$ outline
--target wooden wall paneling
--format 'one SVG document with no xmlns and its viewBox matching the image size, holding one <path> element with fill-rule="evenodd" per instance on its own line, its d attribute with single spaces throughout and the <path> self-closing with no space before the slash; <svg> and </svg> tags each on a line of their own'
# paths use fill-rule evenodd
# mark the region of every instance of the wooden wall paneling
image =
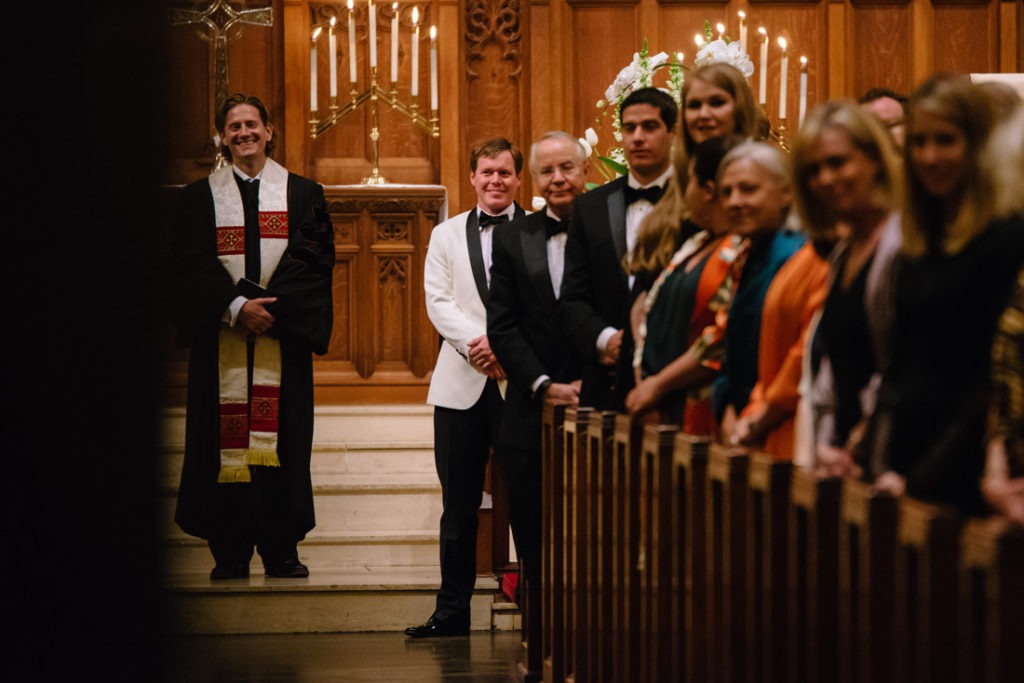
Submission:
<svg viewBox="0 0 1024 683">
<path fill-rule="evenodd" d="M 911 0 L 911 47 L 912 53 L 911 76 L 911 89 L 930 75 L 934 69 L 934 62 L 933 45 L 935 32 L 932 7 L 930 0 Z"/>
<path fill-rule="evenodd" d="M 951 5 L 935 4 L 934 9 L 934 42 L 930 49 L 934 57 L 934 72 L 987 73 L 998 70 L 998 28 L 996 24 L 998 17 L 998 2 L 989 2 L 984 4 L 963 4 Z"/>
<path fill-rule="evenodd" d="M 284 165 L 290 170 L 316 180 L 313 165 L 313 147 L 310 143 L 309 121 L 310 117 L 310 75 L 309 71 L 310 49 L 309 33 L 310 17 L 307 0 L 284 0 L 283 15 L 284 48 L 283 55 L 283 86 L 286 105 L 284 112 Z"/>
<path fill-rule="evenodd" d="M 635 1 L 607 2 L 582 2 L 567 0 L 571 8 L 570 32 L 577 37 L 578 47 L 567 65 L 573 75 L 572 99 L 576 104 L 574 111 L 573 131 L 580 135 L 588 128 L 594 127 L 599 139 L 598 148 L 602 154 L 619 145 L 613 138 L 610 113 L 599 126 L 596 120 L 598 112 L 594 104 L 605 97 L 605 91 L 622 68 L 629 64 L 634 53 L 641 48 L 643 37 L 636 16 Z M 588 180 L 600 184 L 604 180 L 597 169 L 592 167 Z"/>
<path fill-rule="evenodd" d="M 440 118 L 439 160 L 440 184 L 448 189 L 448 215 L 454 215 L 469 207 L 463 208 L 465 194 L 468 190 L 468 150 L 463 134 L 464 123 L 467 109 L 463 64 L 466 50 L 464 42 L 465 28 L 465 14 L 461 0 L 437 0 L 439 11 L 438 25 L 439 105 L 443 112 Z"/>
<path fill-rule="evenodd" d="M 1003 72 L 1024 72 L 1024 10 L 1024 2 L 1020 0 L 1000 0 L 999 5 L 999 56 L 998 71 Z"/>
<path fill-rule="evenodd" d="M 913 90 L 915 83 L 913 72 L 913 41 L 911 31 L 911 7 L 903 1 L 889 4 L 855 4 L 852 8 L 852 23 L 853 39 L 850 49 L 853 54 L 862 55 L 871 54 L 871 59 L 845 59 L 852 68 L 851 90 L 845 94 L 856 99 L 872 87 L 886 87 L 907 96 Z"/>
</svg>

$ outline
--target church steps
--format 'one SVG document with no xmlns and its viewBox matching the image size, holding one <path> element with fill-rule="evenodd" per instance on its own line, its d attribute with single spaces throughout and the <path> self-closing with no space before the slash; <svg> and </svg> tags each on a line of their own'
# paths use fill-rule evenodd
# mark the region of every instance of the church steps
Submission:
<svg viewBox="0 0 1024 683">
<path fill-rule="evenodd" d="M 368 631 L 400 631 L 410 625 L 422 622 L 432 611 L 440 578 L 436 568 L 431 571 L 388 567 L 364 567 L 355 569 L 313 572 L 308 579 L 275 579 L 263 577 L 262 571 L 255 571 L 250 578 L 212 583 L 206 577 L 195 575 L 180 577 L 166 588 L 169 618 L 168 633 L 209 634 L 345 632 Z M 498 593 L 498 581 L 490 577 L 478 577 L 475 596 L 471 604 L 471 629 L 476 630 L 509 629 L 518 626 L 508 613 L 509 606 L 504 600 L 494 598 Z"/>
<path fill-rule="evenodd" d="M 265 578 L 259 556 L 252 558 L 250 579 L 212 583 L 208 576 L 213 563 L 205 541 L 183 534 L 173 520 L 184 447 L 184 409 L 169 409 L 165 414 L 160 483 L 165 586 L 173 619 L 169 630 L 181 633 L 271 633 L 365 631 L 400 631 L 410 624 L 421 623 L 431 613 L 440 579 L 438 563 L 438 524 L 441 512 L 441 492 L 434 465 L 431 406 L 317 406 L 311 469 L 317 525 L 299 545 L 299 558 L 311 568 L 309 579 L 287 580 Z M 519 628 L 516 606 L 492 599 L 500 591 L 495 577 L 480 576 L 473 605 L 472 629 Z"/>
</svg>

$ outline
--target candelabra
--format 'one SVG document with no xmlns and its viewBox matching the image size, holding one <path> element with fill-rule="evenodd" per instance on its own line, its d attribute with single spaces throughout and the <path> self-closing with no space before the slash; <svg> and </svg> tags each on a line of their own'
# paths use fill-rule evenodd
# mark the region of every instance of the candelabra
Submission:
<svg viewBox="0 0 1024 683">
<path fill-rule="evenodd" d="M 409 102 L 400 99 L 398 91 L 398 48 L 400 24 L 398 2 L 392 3 L 390 88 L 386 89 L 379 81 L 377 64 L 376 9 L 373 0 L 368 1 L 369 85 L 361 91 L 357 88 L 356 47 L 356 24 L 353 0 L 348 0 L 348 27 L 349 61 L 351 89 L 347 103 L 339 104 L 337 94 L 337 59 L 334 29 L 336 18 L 331 17 L 329 30 L 330 46 L 330 71 L 331 93 L 329 101 L 329 111 L 323 119 L 318 118 L 317 95 L 316 44 L 323 26 L 315 26 L 312 35 L 311 58 L 311 104 L 310 135 L 315 140 L 348 115 L 367 104 L 371 119 L 370 141 L 372 170 L 370 175 L 362 179 L 362 184 L 374 185 L 387 184 L 379 169 L 379 113 L 381 102 L 404 115 L 435 139 L 439 137 L 436 27 L 430 27 L 430 110 L 428 115 L 420 110 L 418 95 L 419 11 L 417 7 L 412 8 L 412 77 Z"/>
</svg>

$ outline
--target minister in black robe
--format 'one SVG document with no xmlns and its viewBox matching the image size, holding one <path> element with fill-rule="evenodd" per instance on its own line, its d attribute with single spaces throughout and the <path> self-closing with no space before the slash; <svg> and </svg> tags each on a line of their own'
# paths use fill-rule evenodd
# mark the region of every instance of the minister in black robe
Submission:
<svg viewBox="0 0 1024 683">
<path fill-rule="evenodd" d="M 298 562 L 296 546 L 315 525 L 310 466 L 313 432 L 313 354 L 324 354 L 328 349 L 333 317 L 331 278 L 335 258 L 332 223 L 327 213 L 323 187 L 291 172 L 287 176 L 287 246 L 265 288 L 277 301 L 266 306 L 274 321 L 265 334 L 280 341 L 281 368 L 277 451 L 280 467 L 251 466 L 251 483 L 217 483 L 220 466 L 220 416 L 218 335 L 226 325 L 226 312 L 241 292 L 217 256 L 214 200 L 209 179 L 194 182 L 183 189 L 178 214 L 171 227 L 170 307 L 177 331 L 177 346 L 189 349 L 185 455 L 175 519 L 184 532 L 208 540 L 217 565 L 211 578 L 246 578 L 254 545 L 269 576 L 308 576 L 308 570 Z M 264 165 L 245 167 L 245 147 L 235 148 L 230 129 L 224 139 L 237 167 L 262 172 Z M 236 107 L 259 111 L 269 140 L 270 131 L 262 105 Z M 250 342 L 248 358 L 251 391 L 253 355 Z M 245 197 L 243 181 L 238 177 L 239 192 Z M 239 144 L 252 144 L 253 133 Z M 247 235 L 251 217 L 246 207 Z M 246 266 L 253 255 L 246 252 Z"/>
</svg>

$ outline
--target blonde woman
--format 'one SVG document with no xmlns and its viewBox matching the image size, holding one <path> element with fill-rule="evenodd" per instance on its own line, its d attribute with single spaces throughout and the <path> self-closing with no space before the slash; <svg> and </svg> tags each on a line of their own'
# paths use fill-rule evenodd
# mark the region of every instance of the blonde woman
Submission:
<svg viewBox="0 0 1024 683">
<path fill-rule="evenodd" d="M 902 255 L 897 266 L 896 302 L 890 357 L 873 422 L 885 470 L 875 483 L 882 490 L 953 506 L 968 515 L 985 511 L 979 484 L 985 461 L 984 444 L 990 381 L 990 358 L 996 322 L 1009 299 L 1015 279 L 1024 259 L 1024 229 L 1020 215 L 1000 219 L 995 216 L 993 171 L 980 161 L 995 121 L 989 97 L 965 76 L 938 76 L 926 80 L 913 94 L 908 105 L 908 128 L 905 152 L 906 184 Z"/>
<path fill-rule="evenodd" d="M 805 459 L 823 477 L 857 474 L 866 464 L 854 462 L 860 437 L 874 405 L 882 369 L 887 364 L 890 328 L 893 314 L 893 264 L 901 242 L 898 204 L 902 195 L 902 170 L 892 139 L 875 115 L 853 101 L 830 101 L 810 111 L 793 144 L 797 211 L 812 240 L 819 244 L 833 244 L 840 233 L 843 237 L 830 255 L 829 285 L 819 321 L 815 324 L 813 361 L 805 365 L 805 383 L 811 387 L 812 450 Z"/>
</svg>

